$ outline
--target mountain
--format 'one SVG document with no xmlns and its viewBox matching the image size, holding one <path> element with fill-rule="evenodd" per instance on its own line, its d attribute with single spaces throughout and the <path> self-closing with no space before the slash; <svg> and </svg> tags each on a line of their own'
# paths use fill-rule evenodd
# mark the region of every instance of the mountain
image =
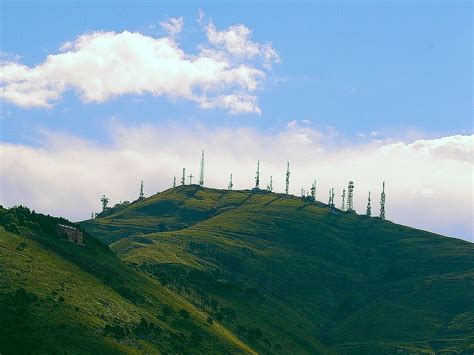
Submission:
<svg viewBox="0 0 474 355">
<path fill-rule="evenodd" d="M 88 232 L 110 246 L 120 260 L 155 287 L 182 299 L 226 329 L 249 348 L 262 353 L 425 353 L 442 352 L 471 354 L 474 350 L 474 244 L 407 227 L 384 220 L 330 208 L 322 203 L 313 203 L 296 197 L 256 190 L 234 191 L 210 189 L 192 185 L 178 187 L 105 212 L 97 218 L 79 224 Z"/>
<path fill-rule="evenodd" d="M 186 298 L 171 291 L 152 277 L 123 263 L 108 247 L 83 231 L 82 245 L 70 242 L 56 229 L 59 223 L 70 228 L 82 228 L 64 219 L 41 215 L 22 207 L 7 209 L 0 207 L 0 354 L 84 354 L 157 353 L 157 348 L 162 353 L 254 353 L 251 349 L 221 323 L 212 321 L 207 313 L 190 303 Z"/>
</svg>

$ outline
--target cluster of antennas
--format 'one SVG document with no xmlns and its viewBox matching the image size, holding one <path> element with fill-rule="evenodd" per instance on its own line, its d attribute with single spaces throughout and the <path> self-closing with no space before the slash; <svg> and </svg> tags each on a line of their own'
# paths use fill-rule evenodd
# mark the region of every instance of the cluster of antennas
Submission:
<svg viewBox="0 0 474 355">
<path fill-rule="evenodd" d="M 349 180 L 347 188 L 342 190 L 342 202 L 340 210 L 349 212 L 354 211 L 353 201 L 354 199 L 354 182 Z M 302 187 L 301 192 L 301 198 L 316 203 L 316 181 L 315 179 L 311 186 L 309 194 Z M 182 185 L 193 185 L 193 179 L 195 176 L 191 173 L 186 176 L 186 169 L 183 167 L 180 183 Z M 380 218 L 385 220 L 385 182 L 383 182 L 382 190 L 380 198 Z M 204 186 L 204 151 L 202 151 L 200 166 L 200 171 L 198 185 L 202 187 Z M 255 179 L 255 185 L 254 190 L 260 190 L 260 161 L 258 161 Z M 290 166 L 288 161 L 287 166 L 285 184 L 285 194 L 289 195 L 290 171 Z M 328 206 L 335 210 L 335 192 L 333 187 L 329 191 L 329 197 Z M 109 199 L 104 195 L 101 199 L 103 211 L 107 211 Z M 371 216 L 371 194 L 369 190 L 366 215 Z M 270 180 L 266 187 L 266 191 L 273 192 L 273 177 L 270 175 Z M 232 190 L 234 186 L 232 172 L 230 175 L 228 186 L 228 190 Z M 143 186 L 143 181 L 141 181 L 140 190 L 138 199 L 144 199 Z M 176 188 L 177 184 L 176 175 L 173 178 L 173 188 Z"/>
</svg>

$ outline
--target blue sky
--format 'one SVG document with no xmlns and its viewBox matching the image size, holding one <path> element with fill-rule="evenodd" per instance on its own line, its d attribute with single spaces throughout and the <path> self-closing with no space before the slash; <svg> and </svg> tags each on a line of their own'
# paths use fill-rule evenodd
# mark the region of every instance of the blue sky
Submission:
<svg viewBox="0 0 474 355">
<path fill-rule="evenodd" d="M 472 50 L 472 4 L 467 1 L 423 1 L 249 2 L 202 2 L 1 1 L 0 112 L 0 205 L 24 204 L 40 211 L 82 220 L 101 207 L 99 197 L 106 193 L 113 203 L 135 197 L 139 181 L 144 180 L 146 195 L 168 188 L 173 177 L 185 166 L 196 176 L 201 148 L 206 150 L 209 186 L 226 187 L 229 172 L 233 172 L 235 188 L 251 188 L 257 158 L 262 161 L 262 180 L 273 176 L 276 189 L 283 190 L 286 161 L 291 160 L 293 169 L 290 193 L 297 194 L 318 178 L 318 196 L 325 203 L 328 189 L 335 187 L 338 198 L 348 180 L 356 180 L 356 209 L 364 212 L 368 190 L 372 191 L 374 211 L 376 215 L 381 182 L 387 181 L 387 217 L 393 221 L 473 241 L 472 181 L 473 177 Z"/>
<path fill-rule="evenodd" d="M 291 119 L 309 119 L 321 127 L 331 126 L 348 135 L 370 131 L 391 131 L 400 134 L 412 129 L 425 137 L 472 132 L 471 70 L 472 10 L 469 2 L 334 2 L 309 2 L 294 4 L 278 2 L 198 3 L 143 2 L 138 4 L 123 2 L 16 2 L 2 1 L 2 51 L 12 55 L 19 55 L 21 63 L 33 66 L 43 61 L 48 53 L 55 54 L 62 43 L 75 39 L 78 35 L 93 31 L 135 31 L 161 36 L 158 23 L 169 17 L 184 17 L 184 30 L 179 42 L 191 53 L 204 36 L 196 21 L 200 9 L 221 29 L 241 22 L 252 30 L 252 39 L 260 42 L 271 41 L 282 61 L 274 66 L 258 95 L 262 114 L 227 115 L 223 110 L 199 110 L 194 103 L 171 103 L 162 97 L 146 97 L 138 103 L 125 96 L 103 104 L 83 104 L 72 91 L 52 109 L 22 109 L 5 103 L 1 111 L 9 111 L 14 118 L 2 121 L 2 140 L 10 142 L 28 142 L 37 126 L 60 129 L 88 136 L 100 135 L 102 121 L 114 116 L 126 122 L 195 119 L 209 125 L 251 125 L 263 130 L 279 129 Z"/>
</svg>

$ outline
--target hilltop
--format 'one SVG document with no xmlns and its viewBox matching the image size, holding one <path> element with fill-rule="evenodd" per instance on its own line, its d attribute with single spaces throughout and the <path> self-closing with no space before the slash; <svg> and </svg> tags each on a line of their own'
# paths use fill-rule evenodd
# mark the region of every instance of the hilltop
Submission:
<svg viewBox="0 0 474 355">
<path fill-rule="evenodd" d="M 321 203 L 314 204 L 293 196 L 257 191 L 230 191 L 204 188 L 192 185 L 174 188 L 125 206 L 106 216 L 82 222 L 82 227 L 111 247 L 122 261 L 152 278 L 172 293 L 179 295 L 224 326 L 249 347 L 263 353 L 362 353 L 430 352 L 437 351 L 472 352 L 474 345 L 474 244 L 415 229 L 379 219 L 333 209 Z"/>
</svg>

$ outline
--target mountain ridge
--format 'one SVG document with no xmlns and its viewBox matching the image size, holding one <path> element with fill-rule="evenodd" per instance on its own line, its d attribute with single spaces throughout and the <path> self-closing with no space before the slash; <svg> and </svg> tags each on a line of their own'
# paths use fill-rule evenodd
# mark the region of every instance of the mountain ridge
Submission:
<svg viewBox="0 0 474 355">
<path fill-rule="evenodd" d="M 392 222 L 331 208 L 319 202 L 315 204 L 296 197 L 253 190 L 234 191 L 211 189 L 185 185 L 151 196 L 109 216 L 80 223 L 83 227 L 109 243 L 120 259 L 152 275 L 171 288 L 185 288 L 202 295 L 202 300 L 215 299 L 229 304 L 236 314 L 236 320 L 222 319 L 236 334 L 247 334 L 241 328 L 248 329 L 250 323 L 257 324 L 266 341 L 251 339 L 250 344 L 260 352 L 271 352 L 267 343 L 272 343 L 272 351 L 279 347 L 294 352 L 334 351 L 355 352 L 368 346 L 383 352 L 410 351 L 434 351 L 453 348 L 463 350 L 472 346 L 473 338 L 465 334 L 458 334 L 459 339 L 454 340 L 452 332 L 459 316 L 465 328 L 474 329 L 474 318 L 471 310 L 473 293 L 465 287 L 473 280 L 473 247 L 471 243 L 399 225 Z M 259 307 L 259 317 L 254 316 L 245 299 L 249 288 L 266 300 Z M 262 320 L 275 315 L 265 304 L 282 305 L 283 309 L 272 327 Z M 396 331 L 387 329 L 393 316 L 407 324 Z M 450 300 L 449 287 L 458 293 L 457 305 Z M 435 292 L 430 311 L 427 306 L 429 292 Z M 219 282 L 224 282 L 236 292 L 228 293 Z M 367 322 L 376 324 L 375 329 L 361 325 Z M 427 329 L 421 331 L 411 329 L 422 325 Z M 369 336 L 374 331 L 384 336 Z M 350 329 L 349 323 L 355 325 L 357 330 Z M 417 314 L 413 320 L 407 313 Z M 297 325 L 305 324 L 303 332 Z M 220 313 L 211 310 L 213 317 Z"/>
</svg>

